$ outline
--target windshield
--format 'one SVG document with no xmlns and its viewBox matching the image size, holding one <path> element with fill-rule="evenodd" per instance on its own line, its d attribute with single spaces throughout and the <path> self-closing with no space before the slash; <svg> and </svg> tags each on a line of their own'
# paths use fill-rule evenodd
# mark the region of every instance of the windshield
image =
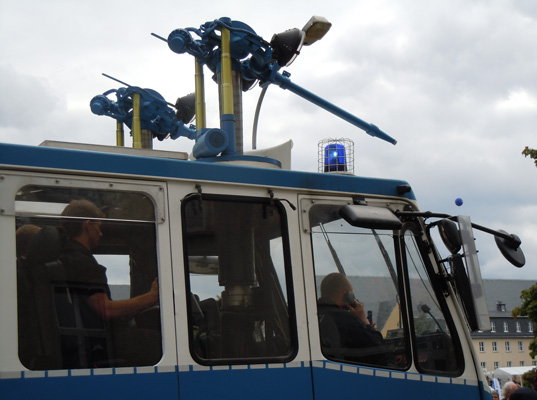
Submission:
<svg viewBox="0 0 537 400">
<path fill-rule="evenodd" d="M 406 223 L 401 230 L 374 229 L 352 226 L 339 216 L 341 205 L 317 204 L 312 207 L 309 214 L 317 293 L 321 348 L 326 359 L 398 369 L 409 369 L 413 358 L 415 367 L 420 371 L 438 374 L 455 375 L 460 372 L 459 346 L 441 289 L 440 280 L 435 274 L 428 258 L 418 225 Z M 414 341 L 413 351 L 411 355 L 410 339 Z"/>
<path fill-rule="evenodd" d="M 317 205 L 312 208 L 310 216 L 312 244 L 318 297 L 322 350 L 326 357 L 330 359 L 404 369 L 408 364 L 407 343 L 401 310 L 400 297 L 400 275 L 397 264 L 398 243 L 393 231 L 378 231 L 351 226 L 338 216 L 339 206 L 331 205 Z M 352 292 L 363 310 L 367 320 L 354 323 L 353 319 L 347 319 L 349 312 L 330 294 L 329 281 L 338 279 L 337 274 L 346 276 L 350 284 L 348 292 Z M 357 337 L 368 338 L 364 340 L 354 339 Z M 339 328 L 342 323 L 346 328 Z"/>
<path fill-rule="evenodd" d="M 439 301 L 442 294 L 438 295 L 429 277 L 433 273 L 427 265 L 427 258 L 423 257 L 423 243 L 420 236 L 421 232 L 415 224 L 408 224 L 403 231 L 403 236 L 405 252 L 405 261 L 409 284 L 412 304 L 410 308 L 413 319 L 413 332 L 416 338 L 417 348 L 416 361 L 420 370 L 427 371 L 441 371 L 454 373 L 459 370 L 457 338 L 452 333 L 453 329 L 449 313 L 444 302 Z"/>
</svg>

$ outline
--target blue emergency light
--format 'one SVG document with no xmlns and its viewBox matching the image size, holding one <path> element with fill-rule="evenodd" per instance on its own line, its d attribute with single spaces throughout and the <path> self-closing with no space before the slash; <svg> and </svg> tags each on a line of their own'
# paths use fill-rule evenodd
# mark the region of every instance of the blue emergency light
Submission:
<svg viewBox="0 0 537 400">
<path fill-rule="evenodd" d="M 324 162 L 324 172 L 347 171 L 347 164 L 345 150 L 345 146 L 341 144 L 330 144 L 325 147 Z"/>
</svg>

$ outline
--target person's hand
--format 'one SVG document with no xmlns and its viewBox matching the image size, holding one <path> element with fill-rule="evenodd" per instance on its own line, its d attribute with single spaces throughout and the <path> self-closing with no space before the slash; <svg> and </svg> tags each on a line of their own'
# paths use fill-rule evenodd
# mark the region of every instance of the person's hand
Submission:
<svg viewBox="0 0 537 400">
<path fill-rule="evenodd" d="M 364 308 L 364 304 L 356 300 L 354 302 L 354 306 L 348 305 L 346 303 L 346 307 L 359 319 L 365 324 L 368 325 L 370 324 L 368 319 Z"/>
<path fill-rule="evenodd" d="M 151 288 L 149 292 L 153 301 L 154 301 L 154 304 L 157 304 L 159 301 L 159 289 L 158 276 L 152 283 Z"/>
</svg>

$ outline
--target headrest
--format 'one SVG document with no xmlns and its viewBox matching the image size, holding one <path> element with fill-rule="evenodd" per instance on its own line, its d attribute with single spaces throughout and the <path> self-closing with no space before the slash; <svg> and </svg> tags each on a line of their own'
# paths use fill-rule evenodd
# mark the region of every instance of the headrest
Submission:
<svg viewBox="0 0 537 400">
<path fill-rule="evenodd" d="M 36 233 L 32 239 L 29 246 L 26 259 L 28 263 L 32 265 L 41 264 L 56 260 L 61 254 L 66 240 L 64 232 L 60 228 L 49 226 L 45 226 Z"/>
</svg>

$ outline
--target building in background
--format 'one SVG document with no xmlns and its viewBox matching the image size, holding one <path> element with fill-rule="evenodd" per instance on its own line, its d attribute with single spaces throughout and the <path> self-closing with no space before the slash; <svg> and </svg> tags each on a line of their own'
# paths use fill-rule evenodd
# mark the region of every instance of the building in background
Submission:
<svg viewBox="0 0 537 400">
<path fill-rule="evenodd" d="M 537 282 L 528 280 L 501 280 L 483 279 L 491 324 L 491 332 L 472 332 L 472 340 L 484 371 L 493 371 L 499 368 L 537 366 L 537 360 L 530 357 L 529 345 L 534 336 L 535 325 L 526 317 L 512 318 L 511 313 L 514 308 L 521 305 L 520 295 L 522 290 L 527 289 Z"/>
</svg>

